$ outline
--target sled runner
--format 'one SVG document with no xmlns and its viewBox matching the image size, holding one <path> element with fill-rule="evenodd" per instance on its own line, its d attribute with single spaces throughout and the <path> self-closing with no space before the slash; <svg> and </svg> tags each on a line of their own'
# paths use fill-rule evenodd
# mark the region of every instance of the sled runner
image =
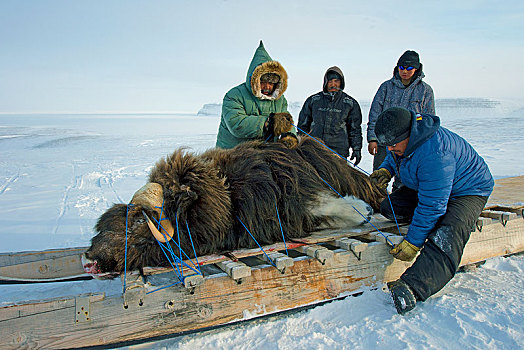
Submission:
<svg viewBox="0 0 524 350">
<path fill-rule="evenodd" d="M 396 244 L 407 231 L 407 226 L 400 226 L 400 233 L 395 224 L 375 215 L 371 221 L 387 238 L 381 235 L 369 224 L 351 230 L 319 231 L 305 238 L 264 247 L 267 256 L 258 249 L 243 249 L 226 254 L 198 257 L 203 276 L 188 276 L 184 282 L 165 288 L 176 280 L 173 270 L 164 268 L 149 268 L 144 270 L 145 279 L 135 271 L 121 276 L 123 293 L 112 295 L 93 293 L 59 297 L 51 299 L 21 302 L 0 306 L 0 348 L 76 348 L 138 342 L 168 335 L 176 335 L 309 306 L 361 292 L 368 288 L 380 288 L 384 282 L 396 280 L 410 264 L 392 258 L 386 240 Z M 523 210 L 524 176 L 496 180 L 495 189 L 464 250 L 461 265 L 473 264 L 493 257 L 524 252 L 524 225 Z M 6 253 L 0 255 L 0 278 L 5 281 L 55 281 L 84 276 L 80 256 L 86 247 L 38 252 Z M 66 290 L 68 282 L 63 283 Z"/>
</svg>

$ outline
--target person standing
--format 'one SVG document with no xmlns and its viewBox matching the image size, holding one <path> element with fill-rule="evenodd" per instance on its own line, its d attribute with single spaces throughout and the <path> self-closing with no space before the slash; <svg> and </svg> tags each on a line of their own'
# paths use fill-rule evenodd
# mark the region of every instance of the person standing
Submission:
<svg viewBox="0 0 524 350">
<path fill-rule="evenodd" d="M 288 104 L 283 94 L 287 88 L 288 78 L 287 73 L 281 64 L 271 58 L 261 41 L 256 51 L 248 69 L 246 81 L 228 91 L 223 99 L 221 119 L 217 136 L 216 147 L 228 149 L 248 140 L 267 140 L 283 137 L 293 144 L 297 144 L 292 118 L 287 110 Z"/>
<path fill-rule="evenodd" d="M 431 86 L 422 80 L 425 76 L 423 72 L 423 66 L 420 62 L 419 55 L 416 51 L 406 50 L 399 59 L 393 71 L 393 77 L 381 84 L 372 102 L 369 113 L 367 132 L 368 150 L 370 154 L 374 156 L 373 165 L 373 170 L 376 170 L 383 161 L 386 155 L 386 149 L 378 144 L 375 132 L 375 125 L 378 117 L 382 112 L 391 107 L 402 107 L 417 113 L 435 114 L 435 109 L 434 94 Z"/>
<path fill-rule="evenodd" d="M 354 160 L 354 165 L 358 165 L 361 160 L 362 134 L 361 128 L 362 118 L 360 106 L 356 100 L 344 92 L 345 82 L 344 76 L 340 68 L 335 66 L 328 68 L 324 76 L 323 90 L 307 98 L 300 112 L 298 126 L 299 131 L 321 139 L 326 145 L 341 156 L 347 158 L 351 148 L 352 152 L 350 160 Z"/>
<path fill-rule="evenodd" d="M 464 248 L 493 189 L 494 180 L 485 161 L 466 140 L 440 125 L 440 120 L 437 116 L 415 113 L 399 107 L 392 107 L 378 115 L 375 130 L 378 143 L 387 148 L 387 155 L 381 166 L 370 175 L 371 180 L 380 188 L 386 188 L 392 176 L 398 176 L 403 184 L 381 203 L 380 211 L 383 216 L 390 220 L 406 223 L 411 222 L 405 239 L 389 251 L 395 258 L 404 261 L 416 260 L 401 276 L 398 280 L 388 284 L 397 312 L 403 314 L 413 309 L 416 305 L 417 300 L 424 301 L 444 287 L 454 276 L 459 266 Z"/>
</svg>

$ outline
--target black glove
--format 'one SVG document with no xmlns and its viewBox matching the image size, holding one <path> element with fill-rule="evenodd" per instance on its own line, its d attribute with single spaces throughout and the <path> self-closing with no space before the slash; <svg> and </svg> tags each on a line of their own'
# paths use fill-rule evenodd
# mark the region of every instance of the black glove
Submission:
<svg viewBox="0 0 524 350">
<path fill-rule="evenodd" d="M 351 160 L 355 159 L 354 164 L 354 166 L 357 166 L 360 162 L 362 157 L 361 154 L 361 150 L 356 150 L 354 149 L 351 156 L 350 160 Z"/>
</svg>

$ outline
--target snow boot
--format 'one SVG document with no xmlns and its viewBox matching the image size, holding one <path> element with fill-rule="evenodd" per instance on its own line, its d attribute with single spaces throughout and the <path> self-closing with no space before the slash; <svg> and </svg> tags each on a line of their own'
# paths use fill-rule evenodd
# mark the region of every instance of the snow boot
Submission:
<svg viewBox="0 0 524 350">
<path fill-rule="evenodd" d="M 414 294 L 409 286 L 402 280 L 398 278 L 398 280 L 388 283 L 388 288 L 390 291 L 396 309 L 399 314 L 403 315 L 408 312 L 415 308 L 416 304 L 416 299 Z"/>
</svg>

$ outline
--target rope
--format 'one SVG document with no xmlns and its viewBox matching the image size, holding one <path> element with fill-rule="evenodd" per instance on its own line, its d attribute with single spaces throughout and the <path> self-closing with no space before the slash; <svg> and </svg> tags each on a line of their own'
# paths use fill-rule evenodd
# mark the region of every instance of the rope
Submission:
<svg viewBox="0 0 524 350">
<path fill-rule="evenodd" d="M 389 194 L 387 194 L 388 199 L 393 215 L 398 232 L 400 233 L 400 230 L 397 220 L 394 210 Z"/>
<path fill-rule="evenodd" d="M 298 130 L 305 134 L 309 136 L 316 142 L 320 144 L 329 150 L 333 153 L 363 172 L 365 174 L 369 176 L 370 174 L 363 169 L 351 163 L 348 159 L 343 157 L 335 151 L 323 143 L 319 141 L 314 137 L 305 131 L 299 128 L 298 126 L 294 125 Z M 398 224 L 392 203 L 390 197 L 388 193 L 386 193 L 388 198 L 389 203 L 393 214 L 397 229 L 400 234 L 400 229 Z M 377 228 L 355 208 L 352 206 L 359 214 L 363 216 L 365 220 L 373 226 L 392 246 L 394 246 L 390 240 Z M 327 185 L 337 193 L 340 197 L 344 198 L 336 191 L 326 181 L 321 178 Z"/>
<path fill-rule="evenodd" d="M 374 228 L 381 234 L 392 247 L 394 247 L 394 244 L 374 225 L 357 209 L 352 205 L 350 204 L 353 209 L 359 214 Z M 327 185 L 338 195 L 343 199 L 347 201 L 346 198 L 345 198 L 339 193 L 328 183 L 321 177 L 319 176 L 320 179 Z"/>
<path fill-rule="evenodd" d="M 253 239 L 260 249 L 264 254 L 265 255 L 272 266 L 276 267 L 276 266 L 270 258 L 266 253 L 265 251 L 258 242 L 255 238 L 251 233 L 244 223 L 243 223 L 239 217 L 237 215 L 237 218 L 242 225 Z"/>
<path fill-rule="evenodd" d="M 332 149 L 325 144 L 319 141 L 308 133 L 301 129 L 297 126 L 293 124 L 293 127 L 294 125 L 296 129 L 303 133 L 308 135 L 309 136 L 316 142 L 323 146 L 336 155 L 353 166 L 354 167 L 358 169 L 365 174 L 369 176 L 370 174 L 368 173 L 363 169 L 359 167 L 346 158 L 342 156 Z"/>
<path fill-rule="evenodd" d="M 167 239 L 166 235 L 162 232 L 163 235 L 166 240 L 166 245 L 165 249 L 169 251 L 172 256 L 173 260 L 179 260 L 179 259 L 174 252 L 169 244 L 167 244 Z M 181 249 L 180 245 L 176 242 L 172 240 L 169 242 L 173 242 L 175 245 L 193 265 L 193 266 L 197 267 L 192 261 L 190 257 L 186 254 L 184 250 L 181 250 Z M 196 272 L 198 272 L 188 265 L 182 260 L 182 264 Z M 158 222 L 158 221 L 155 217 L 151 218 L 156 222 Z M 157 242 L 161 245 L 163 245 L 163 243 L 157 240 Z M 161 225 L 160 227 L 166 232 L 167 232 Z"/>
<path fill-rule="evenodd" d="M 191 235 L 191 233 L 186 219 L 186 225 L 188 233 L 188 235 L 190 239 L 192 246 L 196 262 L 196 265 L 201 275 L 202 273 L 200 269 L 198 259 L 194 245 Z"/>
<path fill-rule="evenodd" d="M 276 200 L 275 201 L 275 205 L 277 216 L 279 223 L 280 228 L 282 235 L 283 240 L 286 252 L 286 255 L 290 256 L 289 255 L 285 238 L 281 222 L 277 205 Z"/>
<path fill-rule="evenodd" d="M 126 207 L 126 220 L 125 239 L 125 253 L 124 272 L 124 278 L 123 289 L 124 293 L 126 289 L 126 285 L 127 265 L 127 252 L 128 232 L 128 217 L 129 207 L 134 205 L 132 204 L 127 204 Z"/>
</svg>

